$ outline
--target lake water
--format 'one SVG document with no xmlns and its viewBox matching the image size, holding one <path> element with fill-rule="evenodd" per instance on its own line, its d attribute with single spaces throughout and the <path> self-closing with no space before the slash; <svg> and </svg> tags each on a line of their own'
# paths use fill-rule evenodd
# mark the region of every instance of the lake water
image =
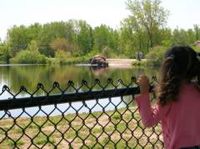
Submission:
<svg viewBox="0 0 200 149">
<path fill-rule="evenodd" d="M 115 85 L 119 79 L 122 79 L 125 84 L 129 84 L 132 77 L 137 77 L 141 74 L 145 74 L 149 76 L 156 76 L 158 71 L 156 68 L 146 68 L 144 69 L 132 67 L 109 67 L 105 69 L 96 69 L 96 67 L 82 66 L 60 66 L 54 65 L 56 66 L 44 65 L 0 65 L 0 90 L 2 90 L 3 85 L 7 85 L 12 93 L 15 94 L 19 92 L 20 86 L 24 85 L 31 94 L 36 90 L 38 83 L 42 83 L 47 91 L 51 90 L 52 86 L 55 81 L 60 84 L 60 88 L 65 89 L 67 86 L 69 80 L 73 81 L 76 88 L 78 88 L 81 84 L 81 80 L 86 80 L 89 86 L 93 85 L 95 79 L 99 79 L 102 85 L 106 84 L 108 78 L 112 78 Z M 83 106 L 83 102 L 75 102 L 72 106 L 76 108 L 82 107 L 79 112 L 88 112 L 88 108 Z M 123 102 L 118 105 L 121 100 L 120 98 L 112 98 L 119 108 L 127 105 Z M 0 99 L 4 99 L 13 98 L 8 93 L 0 94 Z M 10 110 L 13 116 L 17 116 L 22 112 L 19 110 Z M 33 115 L 37 108 L 26 108 L 30 115 Z M 53 106 L 43 106 L 47 113 L 52 111 Z M 108 100 L 104 99 L 99 101 L 103 106 L 107 104 Z M 86 104 L 90 106 L 94 105 L 96 101 L 87 101 Z M 96 106 L 98 107 L 93 108 L 93 111 L 102 111 L 101 106 Z M 106 110 L 110 110 L 116 107 L 112 104 L 108 106 Z M 73 108 L 69 108 L 68 113 L 73 113 L 75 112 Z M 50 113 L 53 115 L 57 115 L 61 113 L 55 110 L 54 113 Z M 64 104 L 60 104 L 58 108 L 62 110 Z M 37 115 L 40 116 L 44 114 L 39 112 Z M 18 97 L 27 96 L 24 94 L 22 94 Z M 0 112 L 0 116 L 5 113 Z M 26 116 L 25 114 L 21 116 Z M 66 110 L 66 103 L 65 108 Z"/>
</svg>

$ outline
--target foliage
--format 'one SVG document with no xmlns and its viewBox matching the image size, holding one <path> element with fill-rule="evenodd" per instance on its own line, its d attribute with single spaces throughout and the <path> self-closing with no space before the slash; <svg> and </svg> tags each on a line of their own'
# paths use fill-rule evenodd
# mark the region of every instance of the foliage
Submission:
<svg viewBox="0 0 200 149">
<path fill-rule="evenodd" d="M 124 25 L 130 29 L 133 34 L 133 38 L 140 43 L 142 43 L 144 39 L 146 43 L 143 43 L 147 46 L 147 50 L 150 48 L 154 47 L 156 45 L 160 44 L 161 28 L 163 28 L 166 23 L 167 18 L 169 13 L 167 13 L 169 12 L 162 7 L 161 6 L 161 1 L 159 0 L 128 0 L 126 4 L 127 4 L 127 9 L 131 11 L 131 15 L 123 21 Z M 143 45 L 138 45 L 140 50 L 141 50 L 142 46 Z"/>
<path fill-rule="evenodd" d="M 77 25 L 76 27 L 77 41 L 77 45 L 79 50 L 82 56 L 83 55 L 84 55 L 91 51 L 93 47 L 93 38 L 92 27 L 85 22 L 87 21 L 83 21 L 81 20 L 77 22 L 76 25 Z"/>
<path fill-rule="evenodd" d="M 63 50 L 58 50 L 57 52 L 56 50 L 55 57 L 57 62 L 55 63 L 64 64 L 68 57 L 67 56 L 67 52 Z"/>
<path fill-rule="evenodd" d="M 111 28 L 105 25 L 101 25 L 100 27 L 96 27 L 94 30 L 94 48 L 92 48 L 100 53 L 105 53 L 103 52 L 109 53 L 107 52 L 112 53 L 118 53 L 118 34 L 116 30 L 114 30 Z"/>
<path fill-rule="evenodd" d="M 103 55 L 108 58 L 111 57 L 111 52 L 109 52 L 113 50 L 107 46 L 103 48 L 102 51 L 102 55 Z"/>
<path fill-rule="evenodd" d="M 64 59 L 68 58 L 67 57 L 67 52 L 63 50 L 58 50 L 57 52 L 56 50 L 55 57 L 55 58 Z"/>
<path fill-rule="evenodd" d="M 8 45 L 2 43 L 1 45 L 0 43 L 0 62 L 3 63 L 9 63 L 9 60 L 11 56 L 10 55 L 10 50 Z"/>
<path fill-rule="evenodd" d="M 38 38 L 38 33 L 39 33 L 41 29 L 41 25 L 40 25 L 37 23 L 34 24 L 27 27 L 23 25 L 22 25 L 18 27 L 17 26 L 13 26 L 13 28 L 9 29 L 8 32 L 8 41 L 7 41 L 10 48 L 10 51 L 12 56 L 16 56 L 16 54 L 22 50 L 24 50 L 28 47 L 29 43 L 33 40 L 37 40 Z"/>
<path fill-rule="evenodd" d="M 137 67 L 142 68 L 148 65 L 149 65 L 149 61 L 143 60 L 138 61 L 140 60 L 135 60 L 137 61 L 133 61 L 132 64 L 133 66 Z"/>
<path fill-rule="evenodd" d="M 45 64 L 47 61 L 47 59 L 44 55 L 40 54 L 40 52 L 38 50 L 37 42 L 36 41 L 32 41 L 31 43 L 26 50 L 20 51 L 22 52 L 17 53 L 16 57 L 15 57 L 11 59 L 11 63 L 18 63 L 33 64 Z"/>
<path fill-rule="evenodd" d="M 120 41 L 119 46 L 119 52 L 118 50 L 119 55 L 128 55 L 130 59 L 130 57 L 135 57 L 135 54 L 136 52 L 141 50 L 141 49 L 145 50 L 144 46 L 143 48 L 142 46 L 143 41 L 145 42 L 145 38 L 142 39 L 144 40 L 140 40 L 136 37 L 137 35 L 135 32 L 134 35 L 130 27 L 126 24 L 126 25 L 124 24 L 122 28 L 120 28 L 119 36 L 120 40 L 118 41 Z"/>
<path fill-rule="evenodd" d="M 148 64 L 153 65 L 160 65 L 163 59 L 163 56 L 165 52 L 167 49 L 166 47 L 160 46 L 157 46 L 153 47 L 150 51 L 146 56 L 146 57 Z"/>
<path fill-rule="evenodd" d="M 192 47 L 195 51 L 200 53 L 200 47 L 198 46 L 192 46 Z"/>
<path fill-rule="evenodd" d="M 35 51 L 33 52 L 28 50 L 24 50 L 24 51 L 19 52 L 16 57 L 11 59 L 10 62 L 12 63 L 27 64 L 45 64 L 47 62 L 47 58 L 43 55 L 40 54 L 39 51 Z"/>
<path fill-rule="evenodd" d="M 65 39 L 56 39 L 52 41 L 50 45 L 53 50 L 55 50 L 55 58 L 56 56 L 56 52 L 60 51 L 58 50 L 65 51 L 65 55 L 67 53 L 69 55 L 71 55 L 75 50 L 74 51 L 74 46 L 69 41 Z"/>
<path fill-rule="evenodd" d="M 195 32 L 191 29 L 186 30 L 182 29 L 178 30 L 180 29 L 175 29 L 173 32 L 173 40 L 174 44 L 186 45 L 194 43 L 196 41 Z"/>
<path fill-rule="evenodd" d="M 56 52 L 51 48 L 50 44 L 51 46 L 52 41 L 60 38 L 65 38 L 67 32 L 66 31 L 66 24 L 63 22 L 51 22 L 53 23 L 48 23 L 43 25 L 42 29 L 39 33 L 39 38 L 38 40 L 40 41 L 40 45 L 39 49 L 40 53 L 45 55 L 49 57 L 53 57 L 54 56 L 54 52 Z"/>
</svg>

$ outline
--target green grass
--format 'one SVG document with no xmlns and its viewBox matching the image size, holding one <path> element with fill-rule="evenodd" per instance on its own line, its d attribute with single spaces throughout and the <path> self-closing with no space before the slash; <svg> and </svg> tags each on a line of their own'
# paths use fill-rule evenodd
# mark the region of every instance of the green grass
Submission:
<svg viewBox="0 0 200 149">
<path fill-rule="evenodd" d="M 20 140 L 15 143 L 15 142 L 11 140 L 8 140 L 6 141 L 8 146 L 15 146 L 16 143 L 16 146 L 21 146 L 25 144 L 25 142 L 21 140 Z"/>
<path fill-rule="evenodd" d="M 15 145 L 14 142 L 16 142 L 16 146 L 20 148 L 25 148 L 31 144 L 31 140 L 37 146 L 47 148 L 54 148 L 55 145 L 58 148 L 66 148 L 66 144 L 70 142 L 73 148 L 95 148 L 99 149 L 103 146 L 106 148 L 119 148 L 117 149 L 125 148 L 127 145 L 133 148 L 139 149 L 142 147 L 137 145 L 138 142 L 136 138 L 138 138 L 140 143 L 145 145 L 146 144 L 145 148 L 152 148 L 152 146 L 149 142 L 147 145 L 147 136 L 149 136 L 152 144 L 155 144 L 157 141 L 157 135 L 152 135 L 152 129 L 148 129 L 142 130 L 143 126 L 142 124 L 137 122 L 140 118 L 138 111 L 136 112 L 136 107 L 129 107 L 129 109 L 123 108 L 111 111 L 106 111 L 105 113 L 99 112 L 75 114 L 68 114 L 63 117 L 61 116 L 50 116 L 47 120 L 47 117 L 35 117 L 31 119 L 35 122 L 30 124 L 31 120 L 30 118 L 18 118 L 14 121 L 18 124 L 13 126 L 13 120 L 10 118 L 2 119 L 0 122 L 0 137 L 1 147 L 5 148 L 9 148 Z M 155 127 L 156 132 L 160 133 L 161 131 L 160 126 Z M 7 137 L 11 139 L 5 139 L 6 132 L 7 130 Z M 157 143 L 157 144 L 161 146 L 161 143 Z M 146 135 L 142 134 L 145 132 Z"/>
<path fill-rule="evenodd" d="M 48 143 L 52 144 L 55 143 L 55 139 L 53 138 L 48 139 L 46 136 L 42 135 L 39 136 L 33 140 L 34 143 L 38 145 L 42 145 Z"/>
</svg>

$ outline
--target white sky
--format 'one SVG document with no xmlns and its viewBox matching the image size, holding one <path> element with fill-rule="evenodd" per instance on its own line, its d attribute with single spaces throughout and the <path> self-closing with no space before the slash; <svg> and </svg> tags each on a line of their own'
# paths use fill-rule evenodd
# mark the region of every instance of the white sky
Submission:
<svg viewBox="0 0 200 149">
<path fill-rule="evenodd" d="M 125 2 L 128 0 L 0 0 L 0 38 L 5 40 L 7 30 L 14 25 L 18 26 L 23 24 L 27 26 L 36 22 L 42 24 L 51 22 L 56 21 L 67 21 L 70 19 L 80 19 L 84 20 L 93 27 L 98 26 L 105 24 L 113 28 L 120 28 L 120 21 L 121 21 L 128 16 L 129 12 L 126 8 Z M 162 0 L 162 6 L 166 9 L 170 11 L 170 15 L 168 20 L 168 24 L 167 26 L 173 29 L 177 27 L 186 29 L 193 28 L 193 24 L 200 24 L 200 0 Z"/>
</svg>

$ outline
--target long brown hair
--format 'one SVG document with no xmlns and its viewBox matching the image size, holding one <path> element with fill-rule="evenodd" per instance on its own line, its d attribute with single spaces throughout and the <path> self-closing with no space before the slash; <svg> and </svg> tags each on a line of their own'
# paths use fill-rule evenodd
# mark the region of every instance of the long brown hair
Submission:
<svg viewBox="0 0 200 149">
<path fill-rule="evenodd" d="M 176 101 L 177 101 L 177 97 L 180 89 L 181 84 L 184 80 L 189 82 L 193 79 L 198 78 L 199 80 L 200 76 L 200 60 L 198 59 L 198 55 L 191 47 L 187 46 L 175 46 L 165 52 L 163 63 L 161 67 L 161 80 L 159 92 L 159 96 L 160 104 L 163 106 L 171 102 Z M 200 82 L 198 79 L 198 83 L 200 84 Z"/>
</svg>

